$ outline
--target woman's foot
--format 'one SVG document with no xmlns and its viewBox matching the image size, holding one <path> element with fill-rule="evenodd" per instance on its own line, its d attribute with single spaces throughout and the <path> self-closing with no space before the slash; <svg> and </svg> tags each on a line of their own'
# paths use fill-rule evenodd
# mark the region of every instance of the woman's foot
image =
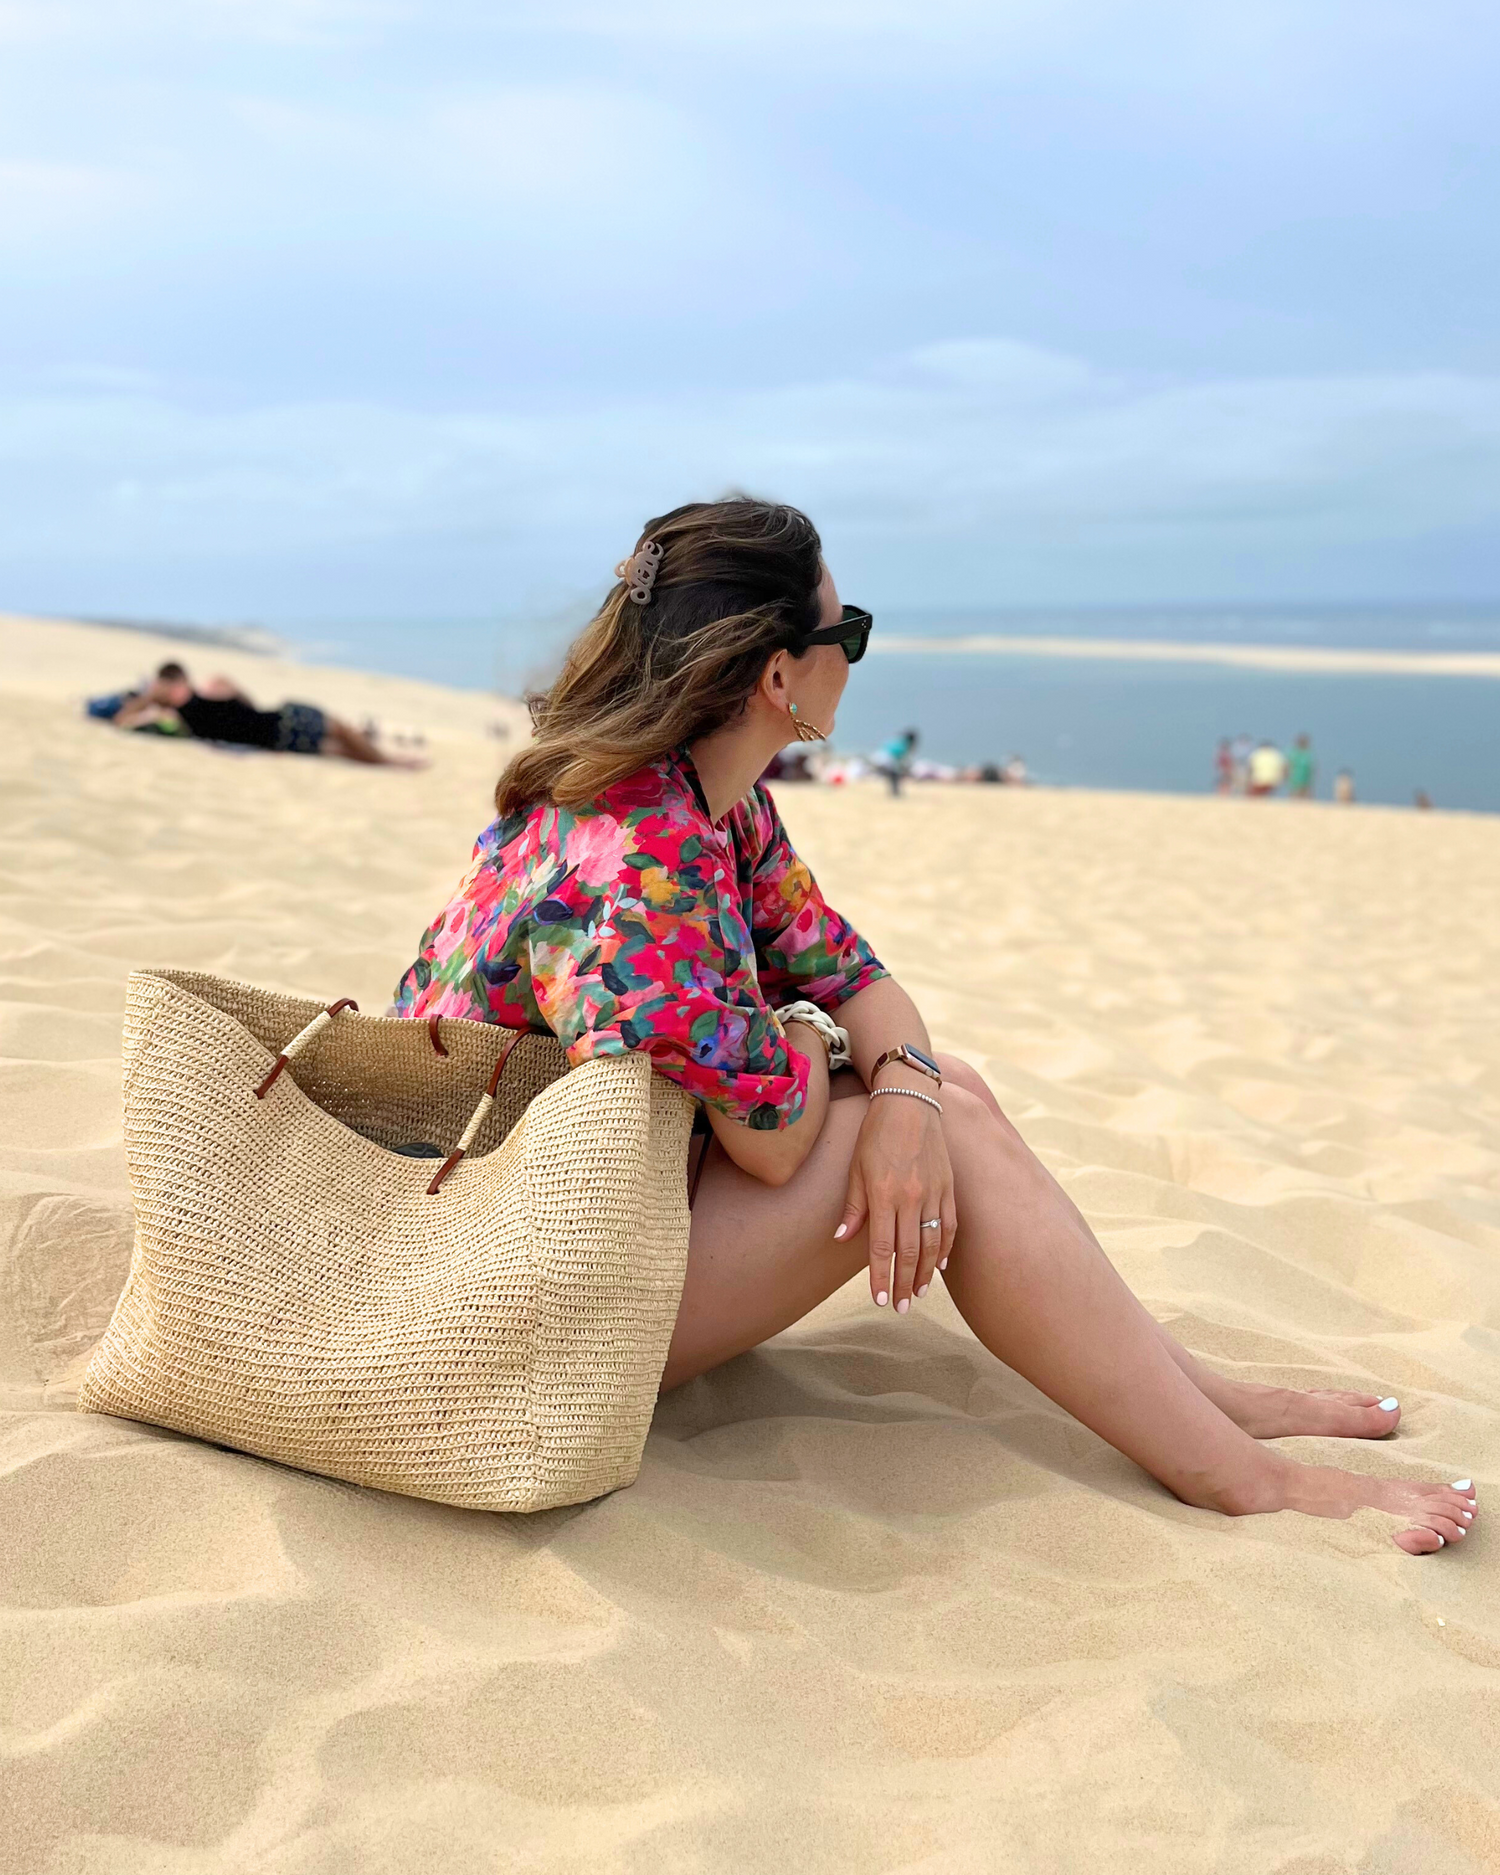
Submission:
<svg viewBox="0 0 1500 1875">
<path fill-rule="evenodd" d="M 1345 1519 L 1361 1508 L 1375 1508 L 1402 1519 L 1406 1526 L 1394 1534 L 1394 1543 L 1410 1555 L 1424 1555 L 1463 1541 L 1477 1515 L 1477 1495 L 1468 1477 L 1443 1485 L 1372 1478 L 1330 1467 L 1301 1465 L 1292 1460 L 1266 1453 L 1270 1466 L 1250 1485 L 1218 1495 L 1215 1506 L 1236 1515 L 1286 1509 L 1328 1518 Z"/>
<path fill-rule="evenodd" d="M 1400 1406 L 1394 1397 L 1340 1390 L 1301 1391 L 1226 1380 L 1216 1375 L 1211 1398 L 1234 1423 L 1254 1437 L 1262 1439 L 1292 1436 L 1382 1438 L 1394 1431 L 1400 1419 Z"/>
</svg>

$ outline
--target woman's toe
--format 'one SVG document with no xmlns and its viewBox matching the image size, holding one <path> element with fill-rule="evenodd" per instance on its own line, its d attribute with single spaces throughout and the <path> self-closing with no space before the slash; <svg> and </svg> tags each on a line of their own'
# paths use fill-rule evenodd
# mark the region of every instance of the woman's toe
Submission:
<svg viewBox="0 0 1500 1875">
<path fill-rule="evenodd" d="M 1346 1411 L 1347 1417 L 1339 1429 L 1349 1436 L 1377 1438 L 1386 1436 L 1396 1429 L 1401 1417 L 1400 1403 L 1394 1396 L 1330 1389 L 1318 1391 L 1318 1397 L 1335 1402 Z"/>
<path fill-rule="evenodd" d="M 1407 1553 L 1415 1556 L 1435 1553 L 1447 1546 L 1440 1532 L 1426 1527 L 1414 1527 L 1397 1532 L 1393 1539 L 1397 1546 Z"/>
</svg>

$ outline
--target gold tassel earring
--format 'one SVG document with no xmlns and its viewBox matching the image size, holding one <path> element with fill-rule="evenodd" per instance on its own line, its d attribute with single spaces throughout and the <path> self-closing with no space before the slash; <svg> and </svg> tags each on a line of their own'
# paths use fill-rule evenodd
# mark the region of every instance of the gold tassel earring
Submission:
<svg viewBox="0 0 1500 1875">
<path fill-rule="evenodd" d="M 796 703 L 790 703 L 789 708 L 792 719 L 792 725 L 799 740 L 808 743 L 826 739 L 826 732 L 809 722 L 800 718 Z"/>
</svg>

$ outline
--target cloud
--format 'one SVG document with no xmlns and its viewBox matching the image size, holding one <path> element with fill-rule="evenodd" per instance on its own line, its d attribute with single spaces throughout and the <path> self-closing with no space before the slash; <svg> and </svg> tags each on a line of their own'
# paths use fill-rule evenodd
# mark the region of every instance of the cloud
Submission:
<svg viewBox="0 0 1500 1875">
<path fill-rule="evenodd" d="M 0 0 L 0 44 L 78 43 L 82 46 L 121 38 L 138 45 L 148 36 L 168 40 L 180 35 L 195 40 L 261 41 L 272 44 L 313 46 L 369 37 L 411 15 L 413 8 L 403 0 Z"/>
<path fill-rule="evenodd" d="M 853 557 L 901 549 L 913 567 L 983 567 L 998 552 L 1042 547 L 1065 575 L 1068 554 L 1177 548 L 1210 567 L 1216 553 L 1262 552 L 1272 573 L 1286 544 L 1359 548 L 1500 521 L 1500 379 L 1439 373 L 1147 383 L 999 338 L 924 346 L 863 376 L 690 398 L 621 398 L 584 412 L 416 411 L 369 403 L 307 403 L 208 413 L 145 394 L 64 393 L 0 406 L 0 559 L 48 554 L 139 563 L 252 555 L 346 562 L 352 550 L 385 564 L 453 542 L 490 543 L 529 591 L 590 579 L 593 562 L 649 512 L 738 483 L 800 502 Z M 961 593 L 952 581 L 938 596 L 984 601 L 983 584 Z"/>
<path fill-rule="evenodd" d="M 117 222 L 122 212 L 137 205 L 148 193 L 143 179 L 117 167 L 30 159 L 0 160 L 0 241 L 63 242 Z"/>
</svg>

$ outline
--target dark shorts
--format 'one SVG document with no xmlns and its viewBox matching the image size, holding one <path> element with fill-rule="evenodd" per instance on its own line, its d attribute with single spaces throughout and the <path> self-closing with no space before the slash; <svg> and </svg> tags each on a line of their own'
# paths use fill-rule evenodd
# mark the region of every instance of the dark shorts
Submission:
<svg viewBox="0 0 1500 1875">
<path fill-rule="evenodd" d="M 327 727 L 326 714 L 316 706 L 293 702 L 289 702 L 281 706 L 275 748 L 281 752 L 314 755 L 320 754 Z"/>
</svg>

